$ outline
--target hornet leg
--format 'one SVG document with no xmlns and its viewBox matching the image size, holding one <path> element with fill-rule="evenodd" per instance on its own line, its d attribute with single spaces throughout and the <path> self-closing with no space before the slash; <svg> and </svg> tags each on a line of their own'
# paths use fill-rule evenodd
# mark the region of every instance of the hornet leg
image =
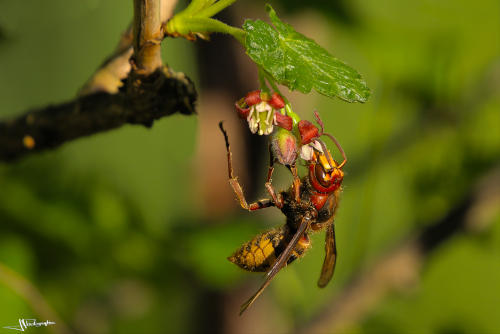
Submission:
<svg viewBox="0 0 500 334">
<path fill-rule="evenodd" d="M 228 136 L 223 126 L 222 122 L 220 122 L 219 126 L 224 136 L 226 145 L 228 164 L 228 170 L 229 182 L 239 201 L 241 206 L 246 210 L 253 211 L 272 206 L 276 206 L 276 202 L 274 198 L 272 199 L 265 199 L 257 201 L 253 203 L 249 204 L 248 203 L 243 192 L 242 186 L 240 184 L 236 176 L 234 176 L 232 164 L 232 154 L 230 148 Z M 272 171 L 270 173 L 272 176 Z"/>
<path fill-rule="evenodd" d="M 267 180 L 266 181 L 265 186 L 268 192 L 276 206 L 281 209 L 283 205 L 282 199 L 278 197 L 275 190 L 272 185 L 272 176 L 274 169 L 274 162 L 275 158 L 274 158 L 272 150 L 271 145 L 269 145 L 270 160 L 269 164 Z"/>
<path fill-rule="evenodd" d="M 294 180 L 293 181 L 293 186 L 295 201 L 299 203 L 300 201 L 300 189 L 301 183 L 298 173 L 296 165 L 294 164 L 295 165 L 291 165 L 287 166 L 291 172 L 293 176 Z"/>
</svg>

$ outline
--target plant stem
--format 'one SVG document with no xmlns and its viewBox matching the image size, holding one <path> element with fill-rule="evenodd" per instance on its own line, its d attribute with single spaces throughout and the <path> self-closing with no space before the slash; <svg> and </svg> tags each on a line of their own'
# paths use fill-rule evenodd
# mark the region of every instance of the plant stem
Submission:
<svg viewBox="0 0 500 334">
<path fill-rule="evenodd" d="M 182 15 L 180 16 L 176 16 L 166 24 L 166 33 L 172 35 L 178 34 L 183 35 L 188 35 L 192 33 L 218 32 L 230 34 L 242 44 L 244 44 L 245 38 L 245 31 L 239 28 L 230 26 L 216 19 L 199 17 L 186 17 Z"/>
<path fill-rule="evenodd" d="M 262 72 L 264 71 L 259 65 L 258 70 L 258 77 L 260 85 L 261 90 L 262 90 L 266 92 L 270 93 L 269 87 L 268 87 L 266 83 L 265 74 Z"/>
<path fill-rule="evenodd" d="M 208 18 L 213 16 L 227 7 L 234 3 L 237 0 L 220 0 L 218 1 L 212 5 L 198 12 L 196 15 L 200 17 L 206 17 Z"/>
<path fill-rule="evenodd" d="M 261 85 L 262 87 L 262 82 L 265 78 L 275 92 L 277 92 L 281 95 L 285 102 L 285 114 L 291 117 L 293 122 L 294 129 L 296 128 L 296 124 L 301 120 L 299 116 L 293 111 L 290 103 L 286 97 L 286 96 L 282 94 L 274 79 L 271 74 L 266 71 L 261 67 L 259 65 L 259 80 L 261 80 Z"/>
<path fill-rule="evenodd" d="M 161 51 L 161 27 L 162 23 L 160 17 L 160 0 L 134 0 L 134 40 L 133 44 L 134 50 L 134 60 L 137 70 L 141 71 L 143 74 L 147 75 L 153 72 L 158 68 L 162 66 Z"/>
<path fill-rule="evenodd" d="M 287 102 L 285 106 L 286 114 L 292 118 L 294 129 L 296 128 L 296 124 L 301 120 L 299 116 L 292 110 L 291 105 L 291 104 Z"/>
<path fill-rule="evenodd" d="M 284 94 L 282 94 L 278 86 L 277 85 L 275 80 L 270 73 L 265 70 L 261 67 L 259 65 L 259 76 L 262 71 L 264 77 L 273 89 L 273 90 L 281 95 L 285 102 L 285 104 L 290 105 L 290 103 Z"/>
<path fill-rule="evenodd" d="M 274 78 L 266 71 L 263 68 L 262 71 L 263 72 L 266 79 L 275 92 L 278 92 L 284 99 L 286 104 L 290 104 L 289 103 L 287 99 L 280 91 L 278 87 L 275 82 Z"/>
<path fill-rule="evenodd" d="M 215 0 L 192 0 L 186 8 L 181 12 L 176 15 L 180 15 L 191 16 L 193 15 L 204 9 L 209 6 L 215 2 Z"/>
</svg>

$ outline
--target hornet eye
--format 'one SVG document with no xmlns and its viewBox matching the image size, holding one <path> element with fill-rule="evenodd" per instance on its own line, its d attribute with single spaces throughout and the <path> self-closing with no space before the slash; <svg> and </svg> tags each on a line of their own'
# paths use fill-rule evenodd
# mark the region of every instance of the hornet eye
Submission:
<svg viewBox="0 0 500 334">
<path fill-rule="evenodd" d="M 316 164 L 315 169 L 315 174 L 316 178 L 321 185 L 326 188 L 327 188 L 332 184 L 332 180 L 330 176 L 326 173 L 320 164 Z"/>
</svg>

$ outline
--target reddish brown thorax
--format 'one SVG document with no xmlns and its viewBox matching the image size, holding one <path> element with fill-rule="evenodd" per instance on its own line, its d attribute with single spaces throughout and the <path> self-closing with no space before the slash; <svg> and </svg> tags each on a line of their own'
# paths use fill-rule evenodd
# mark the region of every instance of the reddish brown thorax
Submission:
<svg viewBox="0 0 500 334">
<path fill-rule="evenodd" d="M 313 204 L 318 211 L 322 209 L 326 202 L 329 196 L 329 194 L 324 194 L 317 192 L 313 192 L 310 197 L 310 199 Z"/>
</svg>

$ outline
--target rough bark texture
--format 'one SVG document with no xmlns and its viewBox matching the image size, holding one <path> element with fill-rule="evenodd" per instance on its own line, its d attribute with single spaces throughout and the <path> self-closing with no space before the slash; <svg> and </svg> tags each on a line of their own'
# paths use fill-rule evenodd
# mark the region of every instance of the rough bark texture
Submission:
<svg viewBox="0 0 500 334">
<path fill-rule="evenodd" d="M 194 104 L 197 96 L 194 86 L 190 79 L 181 74 L 170 72 L 165 68 L 155 70 L 150 76 L 145 76 L 132 72 L 123 86 L 117 94 L 112 94 L 100 92 L 79 97 L 70 102 L 41 109 L 30 111 L 19 117 L 6 121 L 0 122 L 0 160 L 7 161 L 15 159 L 30 153 L 56 147 L 67 141 L 77 138 L 120 127 L 125 124 L 140 124 L 150 127 L 156 119 L 178 112 L 185 114 L 194 114 Z"/>
</svg>

